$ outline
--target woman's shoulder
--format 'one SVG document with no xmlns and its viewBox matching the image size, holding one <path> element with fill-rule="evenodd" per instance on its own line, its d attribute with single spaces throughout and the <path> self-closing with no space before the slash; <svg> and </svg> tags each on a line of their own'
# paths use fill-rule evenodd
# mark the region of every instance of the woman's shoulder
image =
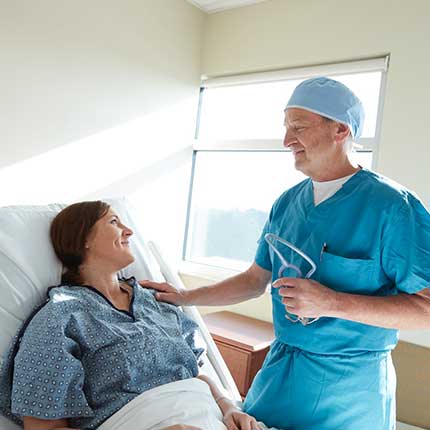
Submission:
<svg viewBox="0 0 430 430">
<path fill-rule="evenodd" d="M 155 296 L 156 290 L 150 288 L 142 287 L 134 276 L 127 278 L 123 277 L 119 278 L 120 282 L 127 284 L 132 290 L 135 295 L 134 299 L 153 302 L 153 301 L 157 302 Z"/>
<path fill-rule="evenodd" d="M 80 285 L 66 284 L 61 284 L 50 287 L 48 290 L 47 297 L 54 303 L 58 303 L 64 301 L 59 299 L 61 298 L 65 299 L 69 298 L 70 300 L 82 297 L 84 289 Z"/>
<path fill-rule="evenodd" d="M 140 307 L 146 309 L 146 310 L 151 309 L 161 315 L 167 313 L 183 314 L 179 306 L 170 303 L 157 300 L 156 296 L 157 290 L 150 288 L 141 286 L 134 276 L 129 278 L 120 278 L 120 281 L 125 282 L 133 288 L 134 295 L 133 298 L 134 303 L 137 302 Z"/>
<path fill-rule="evenodd" d="M 73 310 L 76 310 L 81 307 L 81 300 L 77 300 L 80 295 L 68 286 L 58 285 L 59 286 L 50 287 L 48 291 L 48 296 L 46 301 L 33 311 L 32 315 L 27 320 L 27 326 L 41 325 L 42 324 L 48 326 L 58 325 L 67 318 Z"/>
<path fill-rule="evenodd" d="M 33 310 L 32 314 L 27 319 L 24 324 L 24 327 L 26 331 L 30 328 L 34 330 L 42 327 L 51 328 L 57 327 L 67 321 L 72 313 L 83 308 L 82 293 L 78 288 L 66 285 L 58 285 L 58 286 L 49 287 L 46 301 Z"/>
<path fill-rule="evenodd" d="M 82 286 L 68 285 L 59 285 L 48 288 L 48 300 L 44 309 L 48 312 L 57 313 L 55 312 L 61 311 L 66 313 L 80 309 L 89 301 L 89 295 L 85 288 L 80 287 Z"/>
</svg>

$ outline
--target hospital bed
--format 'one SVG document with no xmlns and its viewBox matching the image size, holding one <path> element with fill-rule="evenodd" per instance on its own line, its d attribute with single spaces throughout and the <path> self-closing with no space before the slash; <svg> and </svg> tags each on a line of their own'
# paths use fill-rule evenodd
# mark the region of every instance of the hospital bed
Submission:
<svg viewBox="0 0 430 430">
<path fill-rule="evenodd" d="M 45 300 L 47 287 L 60 284 L 62 268 L 54 253 L 49 237 L 49 227 L 53 217 L 66 205 L 56 204 L 43 206 L 15 206 L 0 208 L 0 354 L 2 361 L 14 335 L 18 332 L 19 328 L 31 313 L 33 309 Z M 120 216 L 118 217 L 135 232 L 130 244 L 137 260 L 120 272 L 123 277 L 134 276 L 139 279 L 165 280 L 179 288 L 184 288 L 180 278 L 164 259 L 157 245 L 153 242 L 146 243 L 139 232 L 139 225 L 133 217 L 129 202 L 125 199 L 106 200 Z M 184 307 L 183 311 L 198 323 L 201 337 L 206 347 L 206 353 L 202 370 L 216 382 L 232 400 L 240 402 L 241 398 L 233 379 L 196 307 Z M 0 430 L 18 430 L 19 427 L 0 415 Z"/>
</svg>

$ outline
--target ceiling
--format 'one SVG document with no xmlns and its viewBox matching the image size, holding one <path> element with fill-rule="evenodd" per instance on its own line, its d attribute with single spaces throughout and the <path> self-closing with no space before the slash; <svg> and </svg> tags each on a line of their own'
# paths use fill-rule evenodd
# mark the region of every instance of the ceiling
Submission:
<svg viewBox="0 0 430 430">
<path fill-rule="evenodd" d="M 236 8 L 262 2 L 267 0 L 187 0 L 191 3 L 199 8 L 205 12 L 210 13 L 218 12 L 223 10 Z"/>
</svg>

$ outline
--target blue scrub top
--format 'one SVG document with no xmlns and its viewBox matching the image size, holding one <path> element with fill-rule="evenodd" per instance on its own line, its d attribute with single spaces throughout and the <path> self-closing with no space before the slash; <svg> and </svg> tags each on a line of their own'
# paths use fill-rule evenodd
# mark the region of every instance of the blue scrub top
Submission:
<svg viewBox="0 0 430 430">
<path fill-rule="evenodd" d="M 312 180 L 308 179 L 291 188 L 279 197 L 272 207 L 269 218 L 260 237 L 255 262 L 261 267 L 272 272 L 272 281 L 276 280 L 281 263 L 263 238 L 266 233 L 273 233 L 287 240 L 305 252 L 317 264 L 317 270 L 311 278 L 337 291 L 361 295 L 386 296 L 402 293 L 412 294 L 430 286 L 430 214 L 415 195 L 400 185 L 372 171 L 362 169 L 349 179 L 335 195 L 315 207 Z M 398 339 L 398 331 L 325 316 L 309 326 L 290 322 L 285 316 L 285 309 L 277 289 L 272 289 L 273 317 L 276 337 L 280 341 L 293 347 L 319 354 L 335 354 L 348 355 L 371 351 L 388 351 L 394 348 Z M 311 268 L 306 261 L 288 248 L 280 246 L 280 250 L 287 261 L 300 267 L 304 274 Z M 283 276 L 298 276 L 291 269 L 283 271 Z"/>
<path fill-rule="evenodd" d="M 31 416 L 42 419 L 51 419 L 69 418 L 71 427 L 95 429 L 123 406 L 143 392 L 160 385 L 197 376 L 198 372 L 198 360 L 203 350 L 195 345 L 194 336 L 198 326 L 176 306 L 157 301 L 154 296 L 155 291 L 140 287 L 133 277 L 126 281 L 134 288 L 129 312 L 118 309 L 96 289 L 89 286 L 61 286 L 50 289 L 48 301 L 30 321 L 20 342 L 15 358 L 11 352 L 1 372 L 0 389 L 0 413 L 20 424 L 22 416 Z"/>
</svg>

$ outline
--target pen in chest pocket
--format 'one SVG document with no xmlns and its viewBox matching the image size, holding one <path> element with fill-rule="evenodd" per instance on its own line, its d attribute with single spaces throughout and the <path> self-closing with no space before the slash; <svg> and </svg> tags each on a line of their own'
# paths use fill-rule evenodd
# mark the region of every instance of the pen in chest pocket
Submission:
<svg viewBox="0 0 430 430">
<path fill-rule="evenodd" d="M 321 263 L 323 259 L 323 255 L 326 251 L 327 253 L 327 244 L 328 243 L 324 242 L 321 249 L 320 256 L 320 261 Z"/>
</svg>

